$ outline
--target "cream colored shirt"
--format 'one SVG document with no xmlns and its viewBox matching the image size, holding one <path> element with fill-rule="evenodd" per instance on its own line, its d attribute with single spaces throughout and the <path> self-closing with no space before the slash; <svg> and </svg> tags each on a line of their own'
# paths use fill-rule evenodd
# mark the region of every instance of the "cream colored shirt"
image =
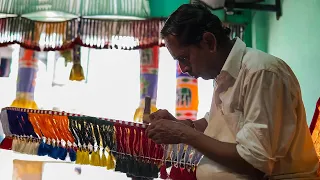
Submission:
<svg viewBox="0 0 320 180">
<path fill-rule="evenodd" d="M 218 76 L 210 112 L 206 118 L 208 121 L 208 126 L 204 133 L 209 136 L 223 142 L 235 143 L 237 150 L 241 157 L 258 169 L 265 173 L 271 179 L 317 179 L 316 174 L 318 167 L 318 160 L 307 124 L 305 111 L 298 81 L 294 74 L 285 62 L 280 59 L 260 51 L 248 48 L 240 39 L 237 39 L 223 67 L 220 75 Z M 229 179 L 250 179 L 248 177 L 234 173 L 228 169 L 204 157 L 201 161 L 197 170 L 197 176 L 198 180 Z"/>
</svg>

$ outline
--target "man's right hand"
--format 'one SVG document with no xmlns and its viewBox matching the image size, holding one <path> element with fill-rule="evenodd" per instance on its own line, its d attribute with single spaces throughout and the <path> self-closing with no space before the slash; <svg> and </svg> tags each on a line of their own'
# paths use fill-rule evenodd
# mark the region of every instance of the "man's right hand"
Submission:
<svg viewBox="0 0 320 180">
<path fill-rule="evenodd" d="M 176 121 L 178 120 L 170 113 L 166 110 L 165 109 L 161 109 L 149 115 L 149 120 L 145 120 L 145 118 L 143 122 L 146 123 L 152 123 L 152 122 L 162 119 L 164 119 Z"/>
</svg>

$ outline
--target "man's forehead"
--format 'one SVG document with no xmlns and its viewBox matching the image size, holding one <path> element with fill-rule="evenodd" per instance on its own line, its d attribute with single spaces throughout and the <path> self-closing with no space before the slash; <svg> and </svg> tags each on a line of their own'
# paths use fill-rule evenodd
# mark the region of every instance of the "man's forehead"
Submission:
<svg viewBox="0 0 320 180">
<path fill-rule="evenodd" d="M 179 43 L 176 37 L 172 35 L 167 36 L 164 40 L 165 41 L 165 45 L 167 48 L 172 57 L 175 58 L 180 55 L 179 54 L 179 53 L 181 50 Z"/>
</svg>

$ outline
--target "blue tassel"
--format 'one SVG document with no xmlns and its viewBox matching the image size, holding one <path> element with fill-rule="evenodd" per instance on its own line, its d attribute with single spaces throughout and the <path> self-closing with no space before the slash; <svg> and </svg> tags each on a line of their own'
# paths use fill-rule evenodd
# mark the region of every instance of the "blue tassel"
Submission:
<svg viewBox="0 0 320 180">
<path fill-rule="evenodd" d="M 69 155 L 71 162 L 77 161 L 76 160 L 76 153 L 73 148 L 70 148 Z"/>
<path fill-rule="evenodd" d="M 59 147 L 59 159 L 64 160 L 66 159 L 67 153 L 67 149 L 63 148 L 64 147 Z"/>
<path fill-rule="evenodd" d="M 39 156 L 44 156 L 45 154 L 44 155 L 45 143 L 43 142 L 42 141 L 39 145 L 38 151 L 37 154 Z"/>
<path fill-rule="evenodd" d="M 57 159 L 58 159 L 59 153 L 59 148 L 56 146 L 54 147 L 50 145 L 51 146 L 51 150 L 48 155 L 52 158 Z"/>
<path fill-rule="evenodd" d="M 44 155 L 48 155 L 50 153 L 52 149 L 52 145 L 45 144 L 44 153 Z"/>
</svg>

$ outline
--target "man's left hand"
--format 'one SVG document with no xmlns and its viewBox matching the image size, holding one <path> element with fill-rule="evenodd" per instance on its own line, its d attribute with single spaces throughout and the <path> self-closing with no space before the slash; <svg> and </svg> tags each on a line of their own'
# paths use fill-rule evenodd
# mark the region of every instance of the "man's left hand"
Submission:
<svg viewBox="0 0 320 180">
<path fill-rule="evenodd" d="M 148 137 L 158 144 L 178 144 L 184 142 L 184 141 L 187 137 L 186 136 L 190 130 L 193 130 L 190 127 L 178 121 L 174 121 L 165 119 L 161 119 L 154 122 L 152 122 L 150 126 L 146 130 Z"/>
</svg>

